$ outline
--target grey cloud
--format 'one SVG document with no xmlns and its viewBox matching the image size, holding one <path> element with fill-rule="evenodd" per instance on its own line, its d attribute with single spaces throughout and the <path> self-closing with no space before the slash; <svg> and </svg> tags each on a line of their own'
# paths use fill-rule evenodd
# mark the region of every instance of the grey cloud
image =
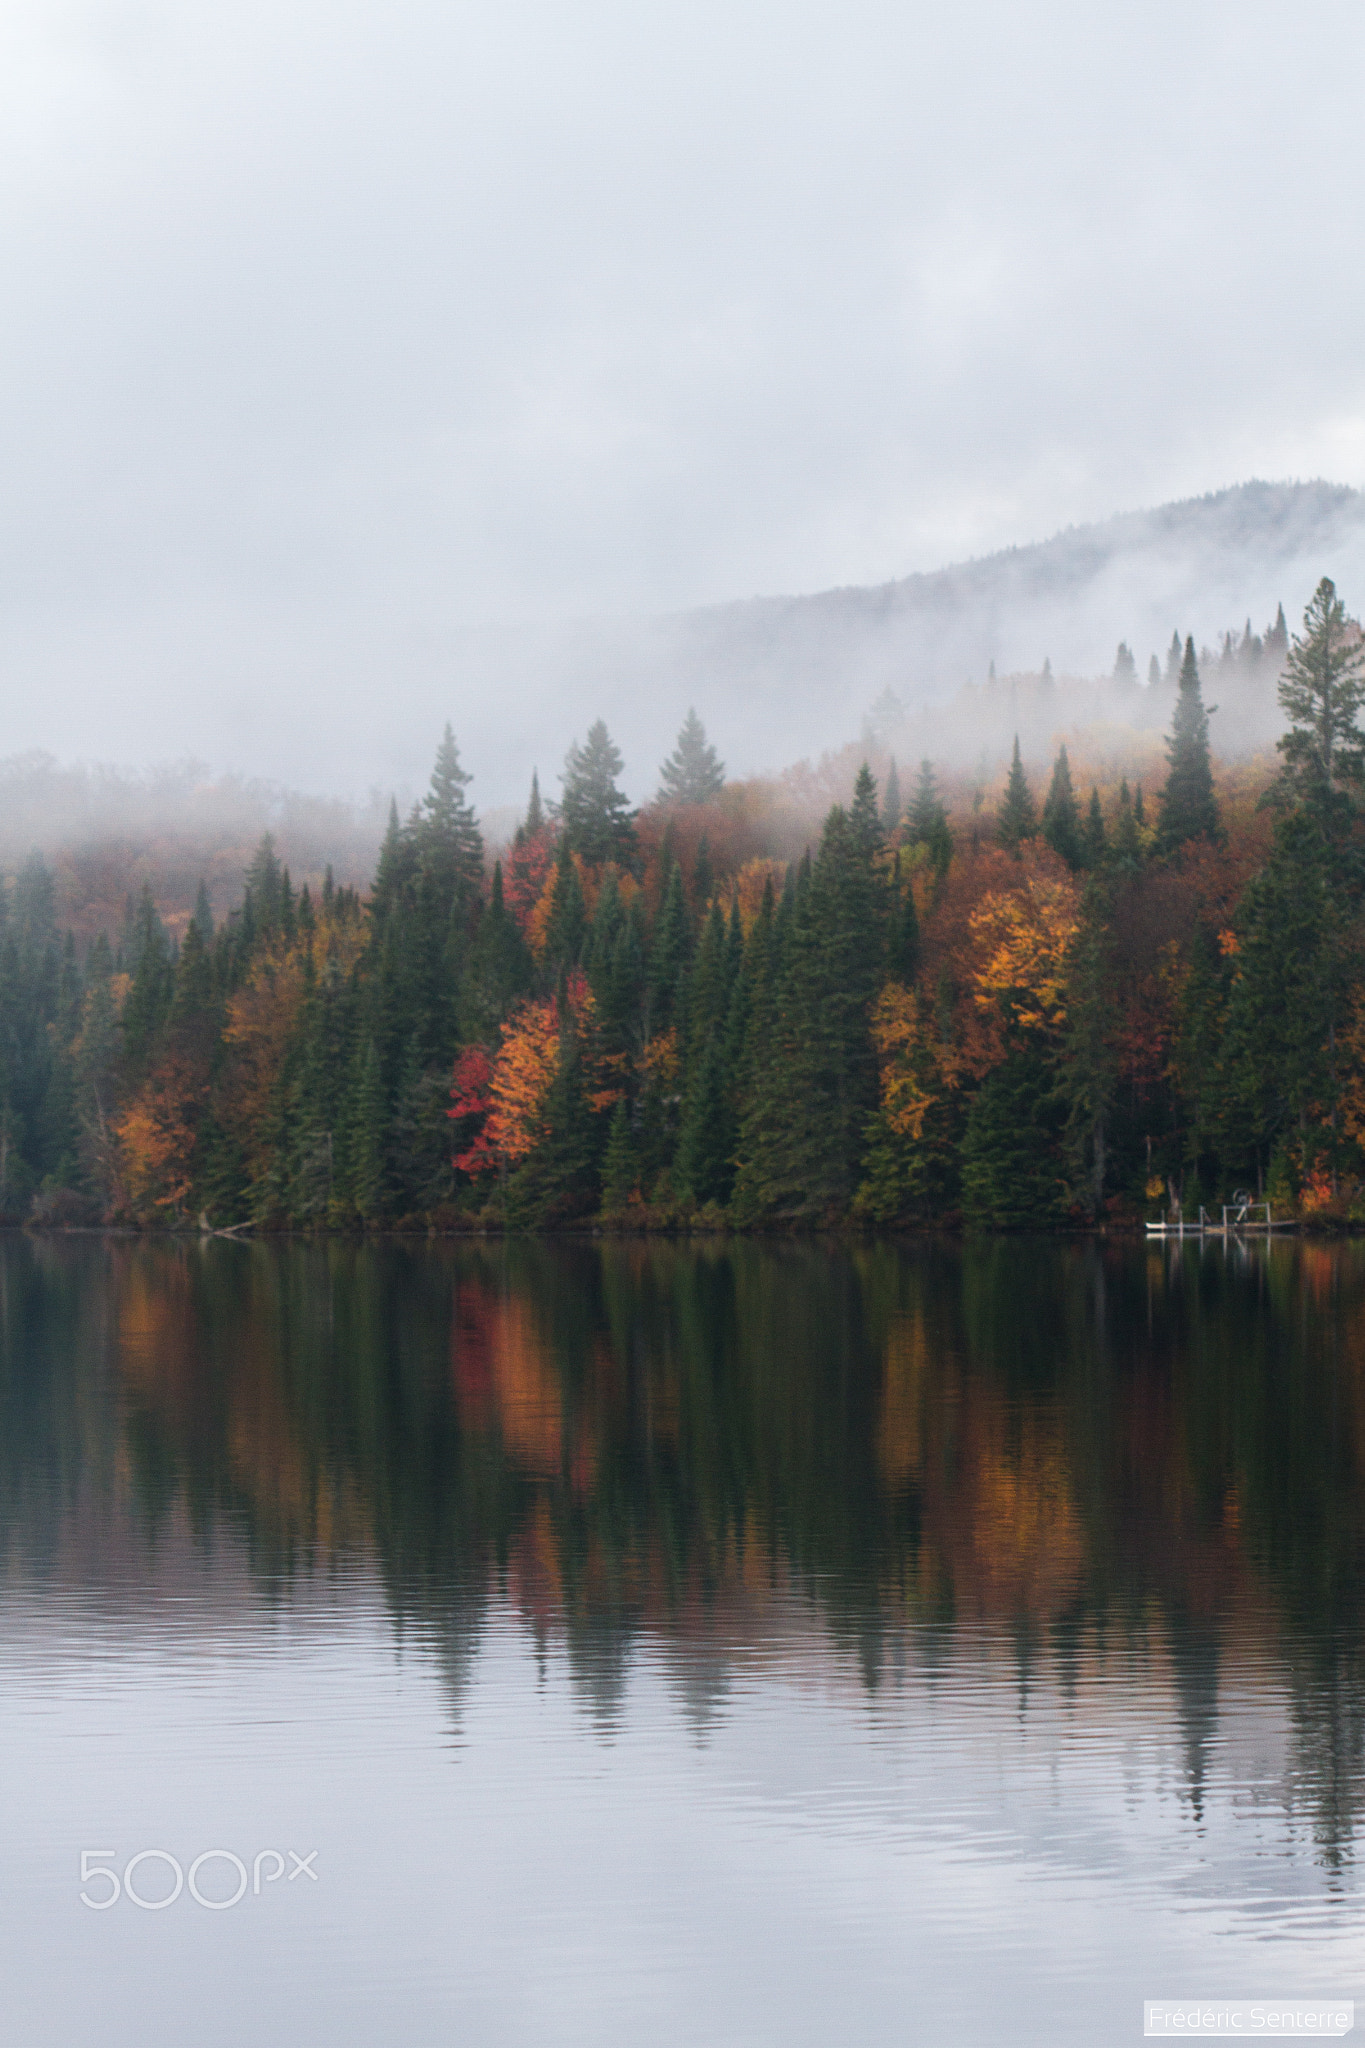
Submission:
<svg viewBox="0 0 1365 2048">
<path fill-rule="evenodd" d="M 423 776 L 439 717 L 455 716 L 486 802 L 518 792 L 531 758 L 547 767 L 598 709 L 591 660 L 562 659 L 562 619 L 645 616 L 758 592 L 873 582 L 1245 475 L 1365 471 L 1360 286 L 1348 261 L 1365 199 L 1354 82 L 1365 31 L 1351 6 L 1320 5 L 1296 33 L 1271 6 L 960 8 L 558 5 L 77 5 L 28 0 L 0 26 L 0 255 L 8 282 L 0 363 L 0 666 L 10 745 L 137 760 L 196 751 L 219 765 L 346 789 Z M 681 715 L 664 678 L 642 746 Z M 771 729 L 772 766 L 800 735 Z"/>
</svg>

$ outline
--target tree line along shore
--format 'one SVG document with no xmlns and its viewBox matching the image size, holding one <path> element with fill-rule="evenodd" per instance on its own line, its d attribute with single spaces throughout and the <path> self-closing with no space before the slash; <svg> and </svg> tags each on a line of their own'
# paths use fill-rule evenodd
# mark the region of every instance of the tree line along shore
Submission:
<svg viewBox="0 0 1365 2048">
<path fill-rule="evenodd" d="M 1075 789 L 1065 746 L 1045 788 L 1032 789 L 1017 746 L 999 803 L 950 816 L 928 761 L 902 786 L 895 762 L 861 766 L 849 803 L 833 805 L 801 858 L 784 862 L 736 830 L 722 765 L 694 713 L 685 722 L 653 803 L 633 812 L 619 786 L 623 762 L 600 721 L 567 756 L 558 804 L 544 802 L 536 779 L 516 838 L 490 866 L 455 740 L 447 727 L 426 796 L 404 822 L 393 809 L 369 894 L 324 880 L 297 890 L 267 836 L 252 859 L 241 908 L 216 921 L 206 891 L 175 942 L 145 886 L 114 945 L 101 932 L 83 950 L 58 931 L 51 871 L 35 856 L 0 893 L 0 1214 L 7 1223 L 239 1230 L 746 1229 L 959 1226 L 1006 1230 L 1122 1226 L 1249 1192 L 1310 1224 L 1365 1222 L 1365 642 L 1324 579 L 1288 648 L 1278 692 L 1286 726 L 1275 767 L 1254 791 L 1214 774 L 1196 650 L 1185 642 L 1160 788 Z"/>
</svg>

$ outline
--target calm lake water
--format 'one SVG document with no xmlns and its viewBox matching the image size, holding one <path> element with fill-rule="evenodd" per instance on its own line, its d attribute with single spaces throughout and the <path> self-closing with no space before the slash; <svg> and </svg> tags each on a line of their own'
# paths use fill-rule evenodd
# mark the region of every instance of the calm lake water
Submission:
<svg viewBox="0 0 1365 2048">
<path fill-rule="evenodd" d="M 0 1239 L 0 2035 L 17 2043 L 567 2044 L 1102 2043 L 1140 2040 L 1144 1997 L 1365 1997 L 1360 1858 L 1365 1787 L 1365 1251 L 1292 1243 L 1246 1250 L 1077 1246 L 272 1245 Z"/>
</svg>

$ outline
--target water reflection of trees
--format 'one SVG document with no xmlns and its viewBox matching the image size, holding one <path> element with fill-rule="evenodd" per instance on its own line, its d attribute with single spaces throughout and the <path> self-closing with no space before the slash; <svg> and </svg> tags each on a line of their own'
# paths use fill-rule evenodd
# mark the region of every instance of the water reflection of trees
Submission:
<svg viewBox="0 0 1365 2048">
<path fill-rule="evenodd" d="M 542 1640 L 558 1636 L 597 1715 L 613 1719 L 640 1632 L 686 1647 L 701 1721 L 726 1682 L 729 1656 L 788 1596 L 816 1604 L 871 1686 L 905 1631 L 989 1629 L 1015 1644 L 1021 1675 L 1044 1654 L 1064 1690 L 1098 1651 L 1160 1659 L 1184 1730 L 1186 1795 L 1200 1813 L 1228 1656 L 1274 1657 L 1291 1691 L 1297 1789 L 1329 1862 L 1346 1853 L 1361 1806 L 1361 1515 L 1365 1457 L 1365 1261 L 1356 1250 L 1299 1245 L 1250 1256 L 1008 1241 L 890 1246 L 479 1243 L 448 1247 L 165 1243 L 9 1239 L 0 1262 L 0 1550 L 50 1565 L 91 1515 L 124 1512 L 150 1544 L 182 1522 L 203 1545 L 231 1531 L 271 1591 L 353 1555 L 379 1570 L 396 1622 L 423 1631 L 458 1685 L 493 1600 L 510 1602 Z"/>
</svg>

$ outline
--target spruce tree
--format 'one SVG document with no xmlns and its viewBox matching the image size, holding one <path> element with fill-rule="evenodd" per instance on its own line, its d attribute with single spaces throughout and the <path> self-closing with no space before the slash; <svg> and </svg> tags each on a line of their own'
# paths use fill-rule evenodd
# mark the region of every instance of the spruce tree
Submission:
<svg viewBox="0 0 1365 2048">
<path fill-rule="evenodd" d="M 429 788 L 414 828 L 419 858 L 437 893 L 439 916 L 444 922 L 457 898 L 467 907 L 483 885 L 484 847 L 476 816 L 465 795 L 472 777 L 460 766 L 459 750 L 448 722 L 437 751 Z"/>
<path fill-rule="evenodd" d="M 246 886 L 253 908 L 258 932 L 268 939 L 273 939 L 279 934 L 281 913 L 281 866 L 276 853 L 273 835 L 268 831 L 262 835 L 247 871 Z"/>
<path fill-rule="evenodd" d="M 1122 872 L 1135 872 L 1141 863 L 1142 849 L 1137 816 L 1126 777 L 1121 782 L 1117 815 L 1115 822 L 1112 854 L 1114 866 Z"/>
<path fill-rule="evenodd" d="M 545 944 L 546 967 L 556 974 L 579 963 L 587 931 L 587 912 L 569 838 L 565 835 L 561 838 Z"/>
<path fill-rule="evenodd" d="M 1172 642 L 1168 650 L 1164 678 L 1165 686 L 1173 688 L 1179 684 L 1183 660 L 1182 644 L 1178 630 L 1173 633 Z"/>
<path fill-rule="evenodd" d="M 121 1017 L 125 1060 L 130 1074 L 140 1075 L 149 1064 L 156 1040 L 170 1008 L 174 990 L 174 970 L 169 939 L 154 902 L 149 884 L 144 883 L 138 902 L 128 950 L 132 979 Z"/>
<path fill-rule="evenodd" d="M 902 800 L 896 758 L 892 755 L 884 788 L 882 820 L 885 835 L 891 839 L 896 832 L 902 818 Z"/>
<path fill-rule="evenodd" d="M 1050 1227 L 1064 1219 L 1068 1204 L 1066 1172 L 1061 1150 L 1062 1116 L 1048 1067 L 1038 1048 L 1025 1043 L 984 1079 L 971 1104 L 961 1148 L 962 1199 L 965 1218 L 974 1225 L 1006 1230 Z"/>
<path fill-rule="evenodd" d="M 911 874 L 902 877 L 901 856 L 897 850 L 893 880 L 888 929 L 888 973 L 908 987 L 913 986 L 920 969 L 922 949 L 919 923 Z"/>
<path fill-rule="evenodd" d="M 1190 840 L 1201 837 L 1220 843 L 1223 835 L 1212 779 L 1208 739 L 1208 715 L 1204 707 L 1192 636 L 1187 640 L 1179 678 L 1179 696 L 1166 744 L 1170 766 L 1160 799 L 1155 847 L 1160 854 L 1171 855 Z"/>
<path fill-rule="evenodd" d="M 705 728 L 693 708 L 689 708 L 674 749 L 661 768 L 659 798 L 661 802 L 684 805 L 704 805 L 715 801 L 724 787 L 725 771 L 714 747 L 708 743 Z"/>
<path fill-rule="evenodd" d="M 997 818 L 996 835 L 1000 845 L 1016 851 L 1023 842 L 1036 836 L 1038 825 L 1034 801 L 1022 765 L 1019 738 L 1015 734 L 1012 760 L 1004 798 Z"/>
<path fill-rule="evenodd" d="M 883 846 L 883 832 L 878 810 L 876 784 L 868 765 L 864 761 L 856 778 L 854 796 L 850 812 L 850 822 L 856 842 L 868 859 L 873 859 Z"/>
<path fill-rule="evenodd" d="M 1113 674 L 1113 680 L 1116 686 L 1124 690 L 1136 687 L 1138 681 L 1136 663 L 1132 652 L 1125 642 L 1119 642 Z"/>
<path fill-rule="evenodd" d="M 715 884 L 709 845 L 709 836 L 704 832 L 698 846 L 693 866 L 692 883 L 692 900 L 695 916 L 700 921 L 704 916 L 711 902 Z"/>
<path fill-rule="evenodd" d="M 479 919 L 461 986 L 462 1036 L 475 1043 L 492 1043 L 499 1025 L 518 998 L 529 992 L 534 976 L 534 963 L 516 921 L 505 905 L 501 861 L 495 864 L 489 900 Z"/>
<path fill-rule="evenodd" d="M 691 927 L 681 868 L 675 862 L 669 872 L 667 886 L 654 929 L 649 965 L 649 1001 L 650 1027 L 653 1032 L 664 1032 L 677 1021 L 679 1004 L 687 974 L 691 943 Z"/>
<path fill-rule="evenodd" d="M 210 901 L 205 881 L 200 879 L 192 921 L 197 926 L 201 939 L 206 947 L 211 945 L 214 935 L 214 920 Z"/>
<path fill-rule="evenodd" d="M 1365 641 L 1350 620 L 1331 580 L 1323 577 L 1305 611 L 1303 631 L 1291 643 L 1278 689 L 1279 702 L 1291 727 L 1278 743 L 1284 762 L 1278 791 L 1282 801 L 1292 799 L 1306 805 L 1323 825 L 1349 815 L 1365 778 L 1365 737 L 1358 722 L 1365 699 Z"/>
<path fill-rule="evenodd" d="M 909 838 L 916 842 L 931 843 L 941 825 L 946 824 L 946 814 L 938 792 L 933 763 L 927 758 L 922 761 L 916 790 L 907 817 L 907 830 Z"/>
<path fill-rule="evenodd" d="M 561 814 L 565 838 L 570 848 L 594 865 L 613 860 L 629 868 L 636 850 L 634 815 L 616 782 L 624 763 L 602 720 L 593 723 L 582 746 L 575 741 L 566 758 Z"/>
<path fill-rule="evenodd" d="M 524 827 L 526 838 L 533 838 L 539 835 L 545 826 L 545 813 L 538 782 L 538 772 L 533 769 L 533 774 Z"/>
<path fill-rule="evenodd" d="M 1079 818 L 1072 784 L 1066 746 L 1062 745 L 1059 751 L 1042 817 L 1042 834 L 1047 843 L 1071 869 L 1076 870 L 1082 865 L 1083 855 Z"/>
<path fill-rule="evenodd" d="M 1097 788 L 1093 785 L 1082 838 L 1083 866 L 1092 871 L 1097 871 L 1105 865 L 1108 851 L 1105 827 Z"/>
<path fill-rule="evenodd" d="M 350 1182 L 355 1209 L 364 1221 L 373 1222 L 383 1214 L 387 1197 L 386 1144 L 388 1124 L 388 1105 L 378 1050 L 372 1037 L 363 1045 L 354 1084 L 350 1120 Z"/>
<path fill-rule="evenodd" d="M 623 1094 L 617 1101 L 612 1117 L 602 1171 L 602 1213 L 607 1218 L 619 1217 L 627 1208 L 631 1194 L 638 1184 L 638 1167 L 629 1104 Z"/>
</svg>

